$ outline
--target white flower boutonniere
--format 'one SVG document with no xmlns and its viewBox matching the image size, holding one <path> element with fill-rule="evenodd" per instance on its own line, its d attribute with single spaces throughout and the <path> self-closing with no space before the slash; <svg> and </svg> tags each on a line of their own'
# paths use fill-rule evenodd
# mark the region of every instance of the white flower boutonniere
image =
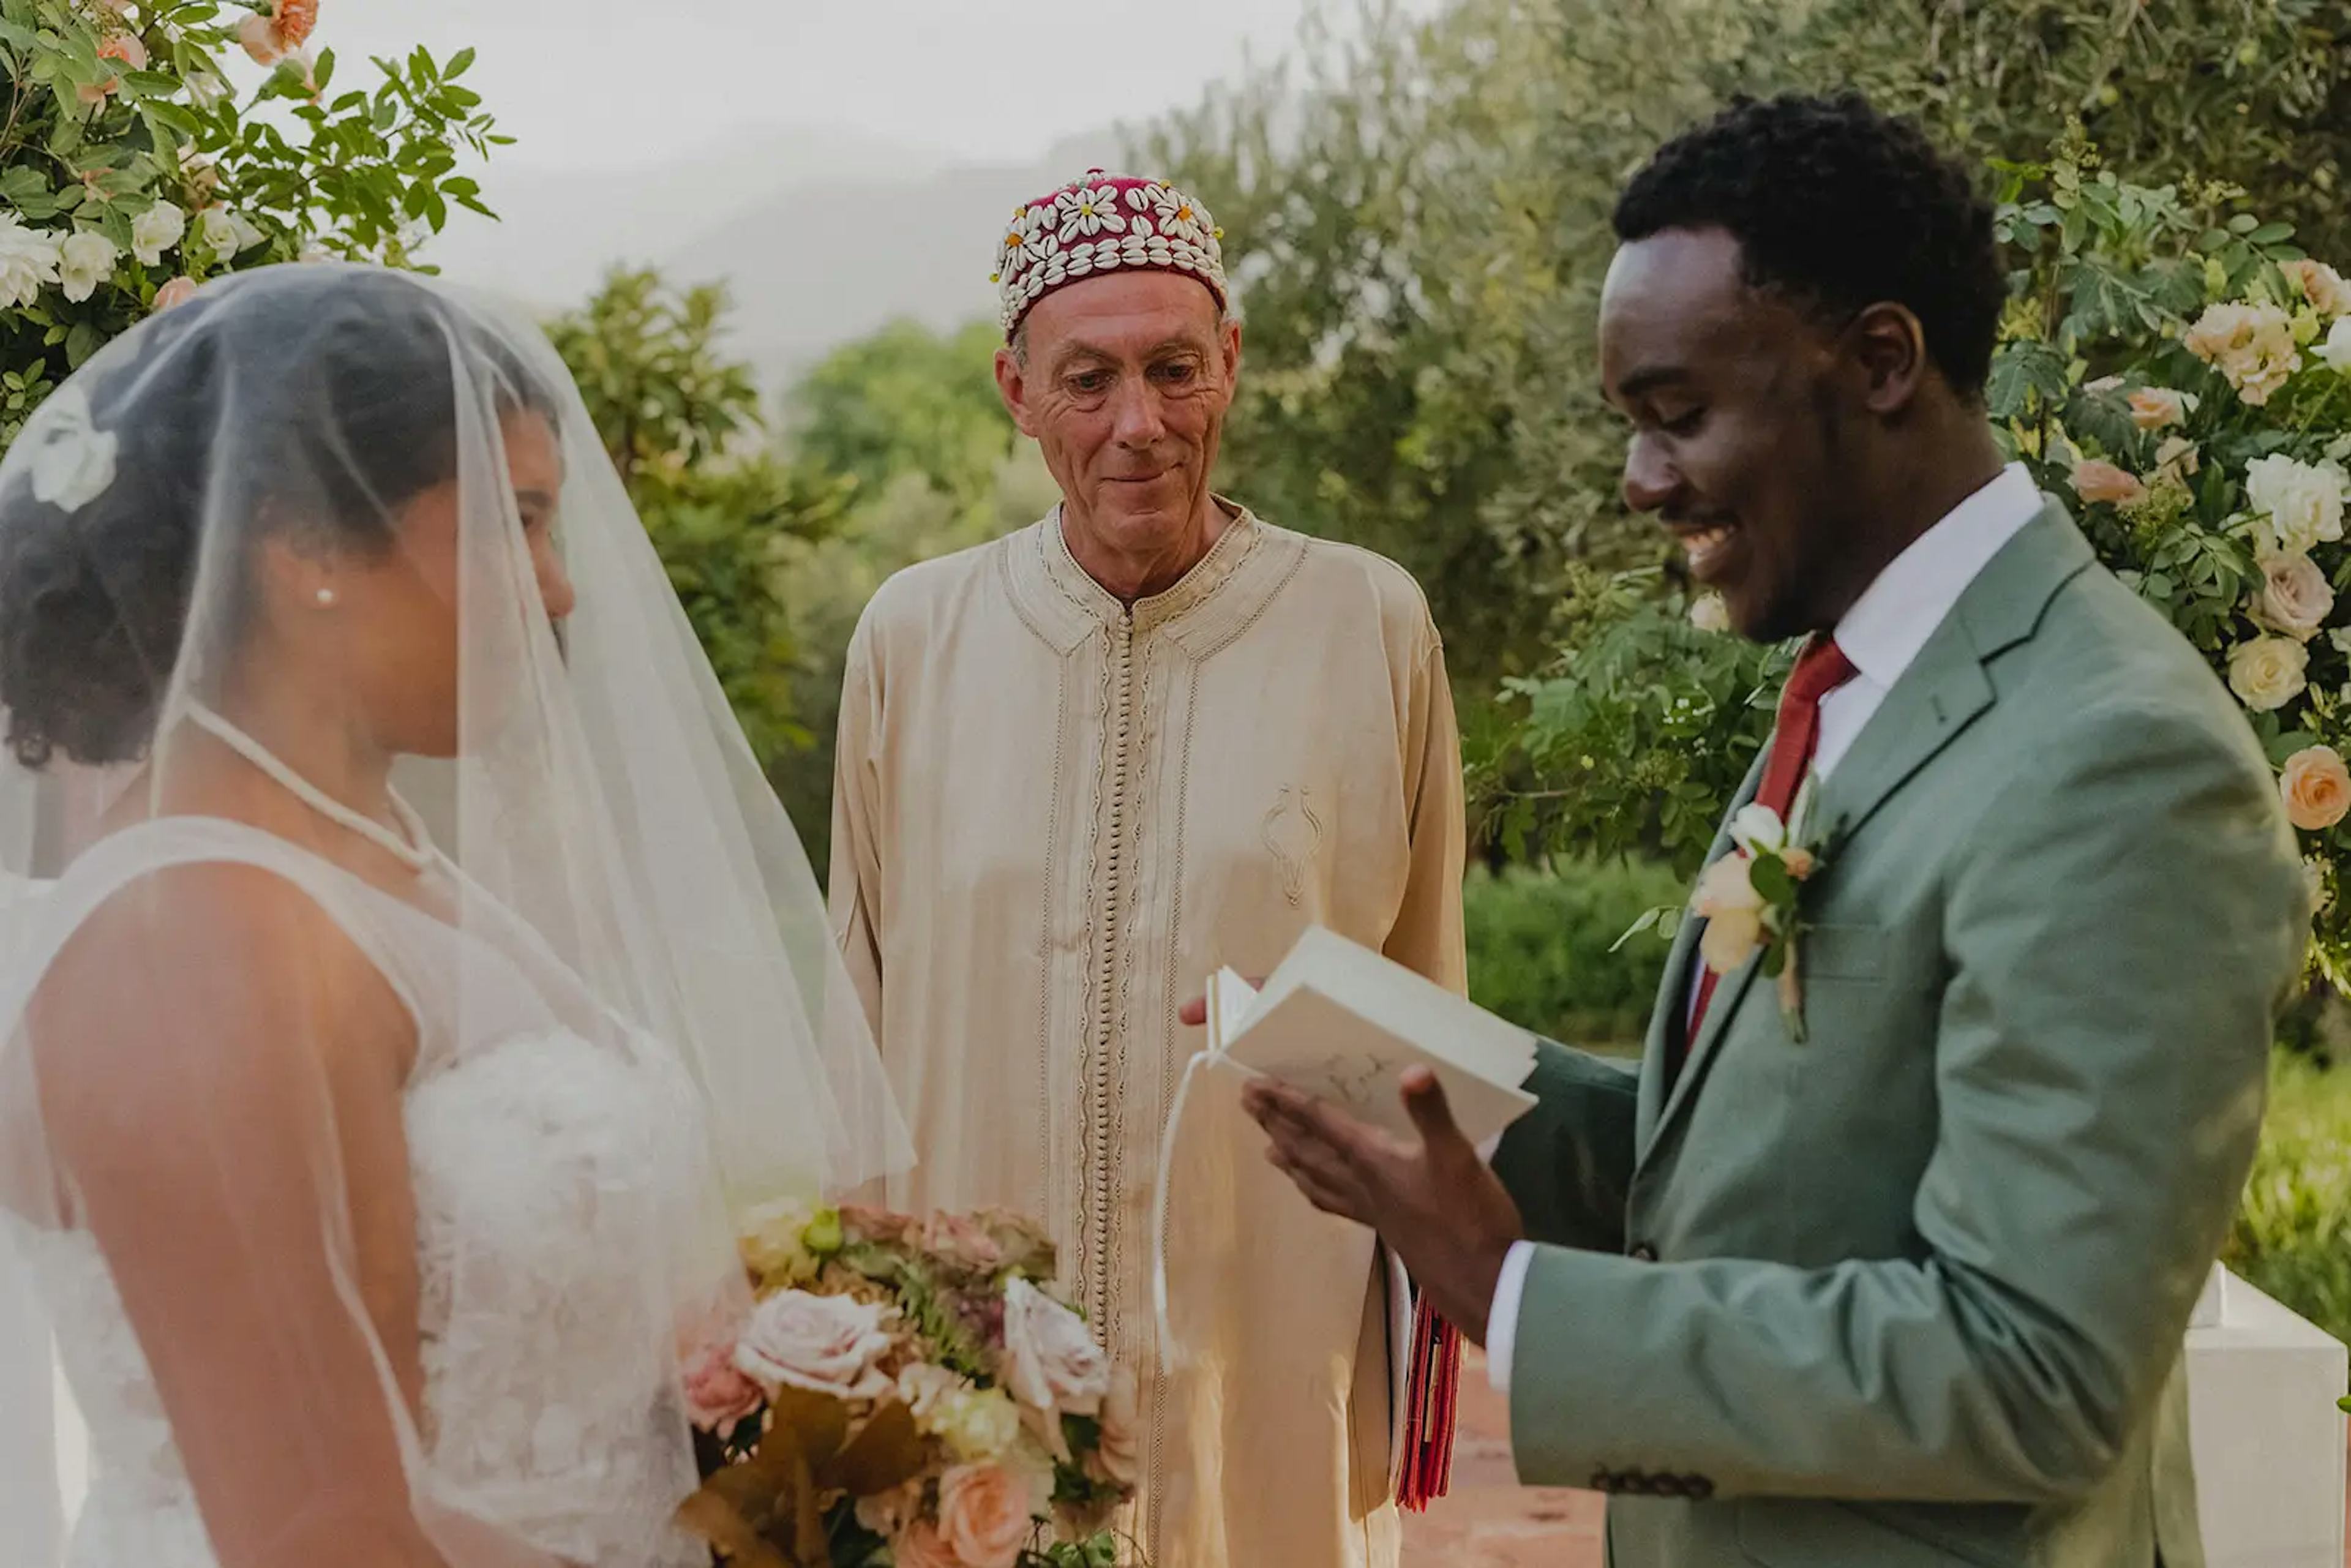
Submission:
<svg viewBox="0 0 2351 1568">
<path fill-rule="evenodd" d="M 1814 787 L 1809 779 L 1798 795 L 1786 823 L 1771 809 L 1752 803 L 1736 813 L 1729 827 L 1735 849 L 1706 869 L 1689 900 L 1689 912 L 1708 922 L 1699 940 L 1702 960 L 1716 976 L 1729 976 L 1760 957 L 1764 974 L 1777 981 L 1782 1009 L 1792 1038 L 1801 1042 L 1805 1037 L 1798 949 L 1804 928 L 1801 915 L 1801 889 L 1822 869 L 1822 851 L 1802 838 Z"/>
</svg>

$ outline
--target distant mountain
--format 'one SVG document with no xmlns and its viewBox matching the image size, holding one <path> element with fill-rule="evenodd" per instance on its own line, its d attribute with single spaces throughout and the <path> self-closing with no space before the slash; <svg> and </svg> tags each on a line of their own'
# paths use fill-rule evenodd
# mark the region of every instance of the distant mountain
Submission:
<svg viewBox="0 0 2351 1568">
<path fill-rule="evenodd" d="M 786 188 L 739 211 L 667 256 L 666 267 L 680 280 L 727 279 L 734 286 L 737 343 L 771 385 L 778 385 L 831 349 L 903 316 L 945 329 L 995 311 L 995 292 L 988 281 L 999 227 L 1019 205 L 1095 165 L 1117 167 L 1120 149 L 1115 131 L 1063 141 L 1033 163 L 898 170 L 896 176 L 845 177 L 836 172 Z"/>
<path fill-rule="evenodd" d="M 1111 130 L 1060 143 L 1034 163 L 957 166 L 947 157 L 855 136 L 812 131 L 761 131 L 654 169 L 587 173 L 493 167 L 484 193 L 505 221 L 455 220 L 428 254 L 452 277 L 548 309 L 577 304 L 616 262 L 653 263 L 679 283 L 726 280 L 733 287 L 736 348 L 778 389 L 827 351 L 902 317 L 946 329 L 995 310 L 988 277 L 998 227 L 1019 205 L 1096 165 L 1119 166 L 1120 132 Z"/>
<path fill-rule="evenodd" d="M 945 162 L 944 156 L 864 136 L 826 130 L 760 128 L 734 135 L 657 165 L 617 170 L 558 170 L 495 159 L 483 174 L 484 198 L 501 216 L 496 223 L 461 211 L 426 253 L 450 277 L 549 308 L 573 305 L 587 296 L 609 267 L 617 263 L 664 263 L 686 241 L 740 212 L 778 199 L 783 192 L 812 183 L 902 181 L 927 176 Z"/>
</svg>

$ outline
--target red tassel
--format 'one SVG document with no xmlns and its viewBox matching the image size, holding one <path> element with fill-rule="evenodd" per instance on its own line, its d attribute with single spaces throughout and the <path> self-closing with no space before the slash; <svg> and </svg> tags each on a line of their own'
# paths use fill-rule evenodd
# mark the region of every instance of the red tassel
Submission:
<svg viewBox="0 0 2351 1568">
<path fill-rule="evenodd" d="M 1415 1306 L 1412 1358 L 1406 1393 L 1407 1409 L 1397 1500 L 1405 1510 L 1421 1513 L 1449 1490 L 1458 1402 L 1461 1337 L 1458 1329 L 1430 1307 L 1425 1297 Z"/>
</svg>

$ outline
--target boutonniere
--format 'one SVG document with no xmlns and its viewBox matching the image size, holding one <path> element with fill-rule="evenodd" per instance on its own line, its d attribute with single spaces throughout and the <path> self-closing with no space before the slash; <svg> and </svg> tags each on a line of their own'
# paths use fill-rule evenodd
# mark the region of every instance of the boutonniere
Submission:
<svg viewBox="0 0 2351 1568">
<path fill-rule="evenodd" d="M 1799 792 L 1786 821 L 1767 807 L 1752 804 L 1740 810 L 1729 825 L 1735 849 L 1706 869 L 1689 900 L 1689 911 L 1707 922 L 1700 937 L 1700 954 L 1708 969 L 1719 977 L 1729 976 L 1760 957 L 1762 974 L 1776 980 L 1783 1015 L 1792 1038 L 1800 1042 L 1805 1038 L 1799 951 L 1805 926 L 1802 917 L 1802 890 L 1823 867 L 1823 847 L 1806 837 L 1814 787 L 1809 778 Z"/>
</svg>

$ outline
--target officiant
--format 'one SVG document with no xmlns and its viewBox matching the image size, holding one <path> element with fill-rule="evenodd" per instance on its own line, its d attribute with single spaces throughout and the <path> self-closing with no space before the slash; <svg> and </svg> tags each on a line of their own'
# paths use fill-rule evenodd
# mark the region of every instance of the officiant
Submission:
<svg viewBox="0 0 2351 1568">
<path fill-rule="evenodd" d="M 1217 227 L 1200 203 L 1164 182 L 1092 172 L 1014 213 L 997 246 L 1003 331 L 995 380 L 1016 425 L 1038 443 L 1062 497 L 1051 515 L 991 545 L 906 570 L 880 589 L 853 635 L 841 709 L 831 875 L 832 917 L 922 1161 L 888 1196 L 910 1207 L 1007 1205 L 1047 1219 L 1061 1249 L 1062 1279 L 1137 1394 L 1138 1533 L 1157 1563 L 1306 1568 L 1391 1568 L 1399 1551 L 1391 1467 L 1405 1296 L 1364 1230 L 1320 1215 L 1265 1165 L 1228 1084 L 1196 1092 L 1185 1119 L 1169 1250 L 1190 1291 L 1179 1311 L 1188 1364 L 1163 1377 L 1149 1293 L 1152 1194 L 1163 1128 L 1194 1039 L 1176 1009 L 1220 966 L 1263 974 L 1310 924 L 1327 926 L 1457 991 L 1463 988 L 1463 813 L 1458 738 L 1440 641 L 1416 583 L 1385 559 L 1278 526 L 1210 487 L 1243 357 Z"/>
</svg>

